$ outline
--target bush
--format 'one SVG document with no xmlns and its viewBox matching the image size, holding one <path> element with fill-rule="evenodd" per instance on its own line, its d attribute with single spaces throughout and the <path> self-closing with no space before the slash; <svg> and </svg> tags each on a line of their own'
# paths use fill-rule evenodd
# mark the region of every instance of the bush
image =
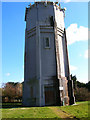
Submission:
<svg viewBox="0 0 90 120">
<path fill-rule="evenodd" d="M 76 88 L 76 90 L 74 92 L 76 101 L 89 101 L 90 99 L 90 93 L 87 88 L 84 88 L 80 87 L 82 88 Z"/>
<path fill-rule="evenodd" d="M 18 102 L 22 100 L 22 84 L 20 83 L 19 83 L 10 82 L 6 83 L 2 89 L 2 102 Z"/>
</svg>

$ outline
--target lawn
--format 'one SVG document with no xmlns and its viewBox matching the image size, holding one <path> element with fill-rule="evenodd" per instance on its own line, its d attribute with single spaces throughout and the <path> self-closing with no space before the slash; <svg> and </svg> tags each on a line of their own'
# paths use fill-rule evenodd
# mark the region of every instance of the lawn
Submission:
<svg viewBox="0 0 90 120">
<path fill-rule="evenodd" d="M 88 106 L 90 106 L 90 101 L 88 102 L 77 102 L 77 105 L 67 106 L 55 106 L 39 107 L 21 107 L 20 105 L 15 107 L 15 104 L 13 107 L 9 108 L 9 107 L 7 108 L 2 108 L 2 118 L 55 118 L 53 119 L 59 118 L 59 119 L 63 118 L 63 120 L 65 119 L 65 120 L 67 119 L 68 120 L 68 118 L 71 118 L 71 120 L 88 120 L 90 119 L 86 117 L 88 117 Z M 5 105 L 3 106 L 5 107 Z M 8 106 L 10 106 L 9 104 Z"/>
<path fill-rule="evenodd" d="M 89 115 L 90 101 L 85 101 L 87 102 L 77 102 L 77 105 L 67 106 L 58 107 L 59 109 L 71 115 L 76 117 L 77 118 L 84 120 L 84 118 L 87 118 L 87 120 L 90 120 L 90 119 L 86 117 L 90 117 Z"/>
<path fill-rule="evenodd" d="M 34 107 L 28 108 L 30 107 L 25 108 L 21 107 L 23 108 L 18 108 L 4 109 L 2 111 L 2 117 L 5 118 L 54 118 L 59 117 L 52 111 L 50 111 L 52 110 L 47 107 Z"/>
</svg>

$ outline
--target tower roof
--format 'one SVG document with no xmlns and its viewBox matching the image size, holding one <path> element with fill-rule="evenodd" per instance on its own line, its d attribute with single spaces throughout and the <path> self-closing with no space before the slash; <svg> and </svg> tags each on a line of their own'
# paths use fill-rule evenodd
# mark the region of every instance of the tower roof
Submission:
<svg viewBox="0 0 90 120">
<path fill-rule="evenodd" d="M 40 4 L 43 5 L 41 4 L 45 5 L 46 8 L 48 5 L 53 5 L 57 7 L 58 9 L 62 10 L 60 4 L 61 3 L 49 1 L 37 1 L 32 4 L 30 3 L 28 6 L 30 7 L 26 7 L 25 20 L 26 22 L 26 17 L 28 9 L 31 9 L 39 4 Z"/>
<path fill-rule="evenodd" d="M 46 1 L 35 1 L 37 2 L 33 2 L 35 3 L 31 5 L 31 2 L 30 5 L 28 5 L 30 9 L 31 8 L 38 4 L 51 5 L 49 4 L 54 5 L 56 5 L 54 6 L 60 7 L 60 2 L 58 6 L 58 2 Z"/>
</svg>

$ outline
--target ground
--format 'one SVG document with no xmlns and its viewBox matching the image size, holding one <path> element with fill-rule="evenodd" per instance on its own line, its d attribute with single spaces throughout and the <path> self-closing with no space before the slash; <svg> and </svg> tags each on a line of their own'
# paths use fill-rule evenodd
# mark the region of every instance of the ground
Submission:
<svg viewBox="0 0 90 120">
<path fill-rule="evenodd" d="M 77 102 L 76 105 L 66 106 L 55 106 L 39 107 L 23 107 L 20 105 L 19 104 L 15 105 L 11 104 L 13 105 L 6 104 L 8 105 L 6 107 L 5 103 L 3 107 L 5 108 L 2 108 L 2 117 L 3 119 L 1 120 L 7 120 L 3 118 L 50 118 L 64 120 L 89 120 L 88 114 L 89 114 L 88 108 L 90 105 L 90 101 L 85 101 L 87 102 Z"/>
</svg>

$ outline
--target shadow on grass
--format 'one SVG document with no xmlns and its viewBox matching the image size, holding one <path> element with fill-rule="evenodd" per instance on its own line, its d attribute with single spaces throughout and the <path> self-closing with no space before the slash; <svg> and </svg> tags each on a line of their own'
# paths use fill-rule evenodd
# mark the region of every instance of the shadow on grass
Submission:
<svg viewBox="0 0 90 120">
<path fill-rule="evenodd" d="M 6 108 L 4 109 L 9 108 L 14 108 L 23 107 L 22 104 L 23 103 L 2 103 L 2 108 Z"/>
<path fill-rule="evenodd" d="M 36 106 L 23 106 L 22 103 L 2 103 L 2 107 L 0 104 L 0 108 L 6 108 L 4 109 L 11 108 L 15 108 L 28 107 L 36 107 Z M 50 106 L 46 106 L 44 107 L 48 107 Z M 37 108 L 38 107 L 40 106 L 37 106 Z M 53 106 L 55 106 L 54 104 Z M 52 106 L 52 105 L 51 104 L 51 106 Z"/>
</svg>

